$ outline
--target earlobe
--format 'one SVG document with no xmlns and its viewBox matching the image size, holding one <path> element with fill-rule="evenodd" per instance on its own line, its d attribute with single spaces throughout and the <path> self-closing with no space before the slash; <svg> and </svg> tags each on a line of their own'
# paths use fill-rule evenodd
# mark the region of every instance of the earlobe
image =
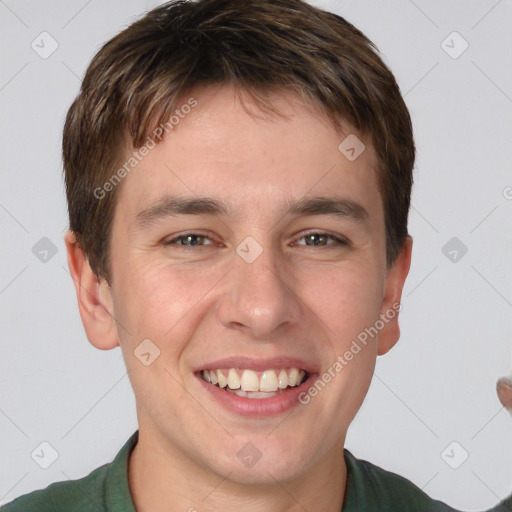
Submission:
<svg viewBox="0 0 512 512">
<path fill-rule="evenodd" d="M 112 349 L 119 345 L 116 325 L 113 315 L 113 309 L 111 289 L 104 279 L 98 277 L 91 268 L 87 258 L 77 242 L 75 234 L 69 229 L 65 236 L 65 241 L 67 252 L 68 265 L 75 287 L 81 319 L 88 339 L 92 345 L 99 349 L 104 350 Z"/>
<path fill-rule="evenodd" d="M 398 321 L 399 313 L 401 309 L 400 302 L 404 284 L 410 268 L 413 241 L 411 236 L 408 235 L 400 252 L 387 274 L 381 310 L 381 316 L 384 326 L 379 332 L 378 355 L 382 355 L 388 352 L 396 343 L 400 336 L 400 330 Z"/>
</svg>

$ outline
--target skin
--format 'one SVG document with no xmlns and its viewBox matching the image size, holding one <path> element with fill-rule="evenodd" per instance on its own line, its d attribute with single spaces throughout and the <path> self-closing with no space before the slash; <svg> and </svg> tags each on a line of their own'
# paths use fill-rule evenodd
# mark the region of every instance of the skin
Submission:
<svg viewBox="0 0 512 512">
<path fill-rule="evenodd" d="M 221 357 L 247 355 L 257 358 L 284 356 L 303 358 L 325 372 L 347 350 L 356 336 L 399 301 L 411 261 L 412 240 L 409 236 L 392 268 L 386 269 L 384 215 L 375 169 L 377 161 L 372 145 L 365 140 L 366 150 L 352 163 L 337 148 L 349 132 L 365 139 L 346 123 L 341 134 L 313 107 L 284 92 L 271 98 L 289 118 L 264 116 L 247 98 L 245 110 L 230 86 L 209 87 L 193 91 L 199 105 L 123 180 L 118 198 L 111 239 L 112 286 L 95 276 L 71 232 L 66 235 L 69 265 L 76 287 L 80 313 L 89 341 L 99 349 L 112 349 L 120 344 L 136 399 L 140 438 L 129 461 L 129 485 L 138 511 L 189 510 L 190 506 L 200 511 L 340 511 L 345 494 L 346 468 L 342 453 L 347 431 L 367 392 L 377 357 L 389 351 L 400 337 L 397 313 L 310 403 L 276 416 L 248 419 L 220 407 L 204 391 L 191 369 Z M 166 194 L 213 197 L 230 204 L 236 215 L 183 215 L 164 218 L 144 229 L 137 229 L 136 215 Z M 350 219 L 324 215 L 296 216 L 283 214 L 284 200 L 337 194 L 359 202 L 370 214 L 367 226 Z M 144 366 L 132 352 L 147 337 L 162 351 L 152 365 Z M 264 250 L 253 263 L 246 263 L 234 250 L 248 236 L 252 236 Z M 161 243 L 189 230 L 197 230 L 210 238 L 196 246 L 168 245 Z M 243 466 L 235 454 L 250 441 L 261 453 L 261 459 L 252 467 Z M 306 245 L 305 231 L 331 232 L 349 240 L 349 245 L 336 245 L 333 239 L 321 237 L 319 246 Z"/>
<path fill-rule="evenodd" d="M 508 377 L 502 377 L 497 383 L 497 389 L 498 397 L 501 403 L 508 411 L 512 413 L 512 375 Z"/>
</svg>

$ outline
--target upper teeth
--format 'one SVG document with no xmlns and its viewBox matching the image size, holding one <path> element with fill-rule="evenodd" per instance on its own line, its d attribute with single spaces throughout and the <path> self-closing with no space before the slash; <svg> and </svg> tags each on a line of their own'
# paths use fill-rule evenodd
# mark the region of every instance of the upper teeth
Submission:
<svg viewBox="0 0 512 512">
<path fill-rule="evenodd" d="M 223 388 L 227 386 L 231 389 L 240 389 L 244 391 L 262 391 L 271 392 L 283 389 L 289 386 L 293 387 L 301 384 L 305 376 L 305 371 L 297 368 L 283 369 L 276 370 L 272 369 L 266 370 L 262 372 L 256 372 L 249 369 L 239 370 L 231 368 L 228 370 L 203 370 L 202 375 L 204 380 L 208 382 Z"/>
</svg>

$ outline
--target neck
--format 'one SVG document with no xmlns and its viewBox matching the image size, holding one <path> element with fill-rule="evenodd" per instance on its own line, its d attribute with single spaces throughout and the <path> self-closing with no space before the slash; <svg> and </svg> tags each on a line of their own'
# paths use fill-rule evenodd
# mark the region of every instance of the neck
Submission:
<svg viewBox="0 0 512 512">
<path fill-rule="evenodd" d="M 192 512 L 201 512 L 207 510 L 213 512 L 266 512 L 270 510 L 277 512 L 302 512 L 306 510 L 316 510 L 324 512 L 340 512 L 344 501 L 347 473 L 342 447 L 336 450 L 330 450 L 328 456 L 298 476 L 282 482 L 271 479 L 270 483 L 264 485 L 241 484 L 230 479 L 231 471 L 226 475 L 221 475 L 194 461 L 184 452 L 168 442 L 161 442 L 144 430 L 139 430 L 138 441 L 130 456 L 128 475 L 130 490 L 137 512 L 166 512 L 170 510 L 179 510 Z"/>
</svg>

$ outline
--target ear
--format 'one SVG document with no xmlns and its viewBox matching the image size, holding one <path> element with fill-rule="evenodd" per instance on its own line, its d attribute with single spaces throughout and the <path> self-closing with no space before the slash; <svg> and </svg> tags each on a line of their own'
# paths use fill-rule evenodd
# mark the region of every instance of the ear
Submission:
<svg viewBox="0 0 512 512">
<path fill-rule="evenodd" d="M 398 321 L 400 300 L 404 284 L 410 268 L 413 241 L 411 236 L 407 235 L 404 245 L 392 266 L 388 271 L 386 279 L 382 305 L 380 313 L 385 326 L 379 331 L 378 351 L 378 355 L 382 355 L 388 352 L 396 343 L 400 336 L 400 330 Z"/>
<path fill-rule="evenodd" d="M 111 288 L 103 278 L 99 278 L 92 270 L 87 258 L 77 242 L 74 232 L 68 230 L 65 236 L 65 241 L 67 252 L 68 266 L 75 286 L 80 314 L 88 339 L 92 345 L 101 350 L 111 349 L 119 345 L 116 324 L 113 314 L 113 306 Z"/>
</svg>

